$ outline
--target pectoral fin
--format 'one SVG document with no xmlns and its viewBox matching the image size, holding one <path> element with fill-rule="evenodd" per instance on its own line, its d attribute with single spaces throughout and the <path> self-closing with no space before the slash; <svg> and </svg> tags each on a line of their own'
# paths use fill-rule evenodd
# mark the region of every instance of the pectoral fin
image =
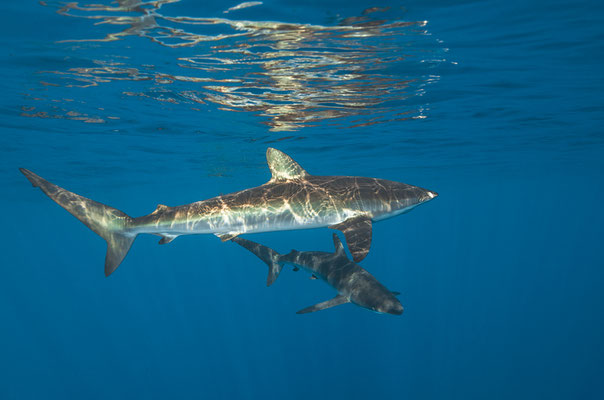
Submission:
<svg viewBox="0 0 604 400">
<path fill-rule="evenodd" d="M 330 226 L 329 228 L 339 230 L 344 233 L 348 247 L 353 257 L 354 262 L 359 262 L 365 258 L 369 251 L 371 245 L 372 231 L 372 222 L 370 217 L 366 215 L 360 215 L 348 219 L 338 224 Z"/>
<path fill-rule="evenodd" d="M 344 304 L 349 302 L 348 298 L 342 295 L 338 295 L 332 299 L 303 309 L 297 312 L 297 314 L 302 314 L 309 313 L 333 307 L 339 305 Z"/>
</svg>

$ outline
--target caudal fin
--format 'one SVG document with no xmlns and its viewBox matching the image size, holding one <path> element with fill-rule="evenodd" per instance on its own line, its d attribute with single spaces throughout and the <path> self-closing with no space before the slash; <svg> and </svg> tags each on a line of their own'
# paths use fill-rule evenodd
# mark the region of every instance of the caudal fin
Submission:
<svg viewBox="0 0 604 400">
<path fill-rule="evenodd" d="M 106 240 L 108 247 L 105 262 L 105 276 L 109 276 L 120 264 L 128 252 L 137 234 L 128 233 L 128 226 L 133 219 L 123 212 L 66 190 L 45 180 L 27 169 L 20 168 L 21 172 L 27 177 L 34 187 L 38 187 L 49 197 L 77 218 L 89 228 Z"/>
<path fill-rule="evenodd" d="M 277 278 L 282 270 L 283 264 L 279 262 L 280 255 L 275 251 L 265 246 L 239 237 L 235 237 L 230 240 L 242 246 L 254 254 L 267 264 L 269 268 L 269 271 L 267 279 L 267 286 L 270 286 Z"/>
</svg>

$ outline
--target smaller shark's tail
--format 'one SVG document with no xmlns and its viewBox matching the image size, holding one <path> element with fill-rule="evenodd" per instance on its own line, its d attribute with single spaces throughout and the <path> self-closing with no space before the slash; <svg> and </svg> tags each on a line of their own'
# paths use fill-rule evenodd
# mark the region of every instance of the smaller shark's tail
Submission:
<svg viewBox="0 0 604 400">
<path fill-rule="evenodd" d="M 137 234 L 128 233 L 127 229 L 133 218 L 118 210 L 68 191 L 45 180 L 27 169 L 20 168 L 21 172 L 30 180 L 34 187 L 40 187 L 42 191 L 58 204 L 77 218 L 89 228 L 106 240 L 108 246 L 105 263 L 105 275 L 109 276 L 120 264 L 128 252 Z"/>
<path fill-rule="evenodd" d="M 239 237 L 234 237 L 231 241 L 235 242 L 248 250 L 254 254 L 267 264 L 269 268 L 269 271 L 267 279 L 267 286 L 270 286 L 278 277 L 282 269 L 283 265 L 280 261 L 281 255 L 275 251 L 265 246 Z"/>
</svg>

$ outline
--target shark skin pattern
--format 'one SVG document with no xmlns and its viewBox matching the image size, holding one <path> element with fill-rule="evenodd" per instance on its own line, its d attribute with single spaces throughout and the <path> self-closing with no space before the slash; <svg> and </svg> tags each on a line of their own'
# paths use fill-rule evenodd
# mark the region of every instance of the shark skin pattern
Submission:
<svg viewBox="0 0 604 400">
<path fill-rule="evenodd" d="M 19 169 L 35 187 L 40 187 L 45 194 L 106 240 L 108 245 L 105 263 L 105 275 L 109 276 L 123 260 L 137 235 L 143 233 L 162 236 L 160 244 L 168 243 L 180 235 L 212 233 L 220 237 L 224 241 L 245 233 L 328 227 L 341 230 L 345 235 L 348 246 L 355 261 L 360 261 L 367 255 L 371 242 L 372 221 L 383 219 L 409 211 L 413 208 L 436 197 L 437 193 L 411 185 L 373 178 L 338 176 L 315 176 L 309 174 L 287 155 L 276 149 L 268 148 L 267 161 L 273 177 L 264 185 L 181 206 L 171 207 L 160 205 L 149 215 L 133 218 L 118 210 L 66 190 L 45 180 L 27 169 Z"/>
<path fill-rule="evenodd" d="M 278 276 L 284 264 L 290 264 L 304 269 L 312 273 L 312 276 L 323 280 L 338 291 L 338 295 L 332 299 L 300 310 L 296 314 L 303 314 L 321 310 L 342 304 L 351 303 L 378 313 L 386 313 L 396 315 L 402 314 L 403 308 L 399 301 L 395 296 L 397 293 L 390 291 L 366 270 L 348 259 L 343 246 L 338 236 L 334 232 L 333 237 L 335 252 L 331 253 L 314 251 L 304 252 L 293 250 L 289 254 L 282 255 L 263 245 L 238 237 L 231 239 L 254 254 L 266 263 L 269 268 L 267 286 L 271 285 Z"/>
</svg>

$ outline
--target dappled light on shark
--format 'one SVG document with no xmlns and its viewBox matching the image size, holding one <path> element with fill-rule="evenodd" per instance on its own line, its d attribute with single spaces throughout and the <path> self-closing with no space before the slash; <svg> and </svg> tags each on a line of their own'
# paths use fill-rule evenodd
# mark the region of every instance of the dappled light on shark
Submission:
<svg viewBox="0 0 604 400">
<path fill-rule="evenodd" d="M 20 170 L 35 187 L 39 187 L 44 193 L 108 242 L 105 263 L 105 276 L 111 275 L 124 259 L 137 236 L 144 233 L 162 236 L 158 244 L 167 244 L 182 235 L 213 233 L 224 241 L 232 240 L 241 234 L 326 227 L 342 231 L 355 263 L 363 260 L 369 252 L 372 235 L 372 222 L 405 213 L 437 196 L 436 192 L 403 183 L 373 178 L 342 176 L 325 176 L 311 175 L 289 156 L 278 150 L 268 147 L 266 156 L 272 179 L 263 185 L 180 206 L 170 207 L 161 204 L 151 213 L 134 219 L 121 211 L 64 189 L 23 168 Z"/>
<path fill-rule="evenodd" d="M 441 52 L 446 51 L 426 30 L 426 21 L 403 21 L 403 10 L 386 8 L 368 8 L 358 16 L 333 18 L 330 25 L 323 25 L 236 19 L 237 15 L 249 8 L 268 7 L 259 2 L 248 2 L 227 9 L 218 17 L 168 16 L 169 4 L 179 0 L 147 2 L 121 0 L 110 5 L 86 5 L 75 2 L 57 5 L 59 15 L 93 21 L 88 33 L 59 41 L 62 46 L 79 46 L 103 46 L 109 42 L 123 41 L 129 37 L 144 38 L 159 46 L 158 51 L 165 51 L 165 59 L 160 64 L 155 61 L 133 56 L 128 52 L 115 56 L 116 46 L 112 44 L 105 57 L 88 61 L 85 65 L 50 71 L 41 71 L 50 85 L 84 88 L 110 84 L 116 81 L 147 82 L 142 90 L 122 90 L 122 96 L 149 98 L 199 110 L 212 106 L 227 112 L 253 112 L 273 131 L 293 131 L 325 121 L 341 127 L 364 126 L 379 123 L 426 117 L 427 106 L 420 99 L 429 84 L 440 78 L 431 68 L 443 61 Z M 35 112 L 25 116 L 37 116 Z"/>
</svg>

